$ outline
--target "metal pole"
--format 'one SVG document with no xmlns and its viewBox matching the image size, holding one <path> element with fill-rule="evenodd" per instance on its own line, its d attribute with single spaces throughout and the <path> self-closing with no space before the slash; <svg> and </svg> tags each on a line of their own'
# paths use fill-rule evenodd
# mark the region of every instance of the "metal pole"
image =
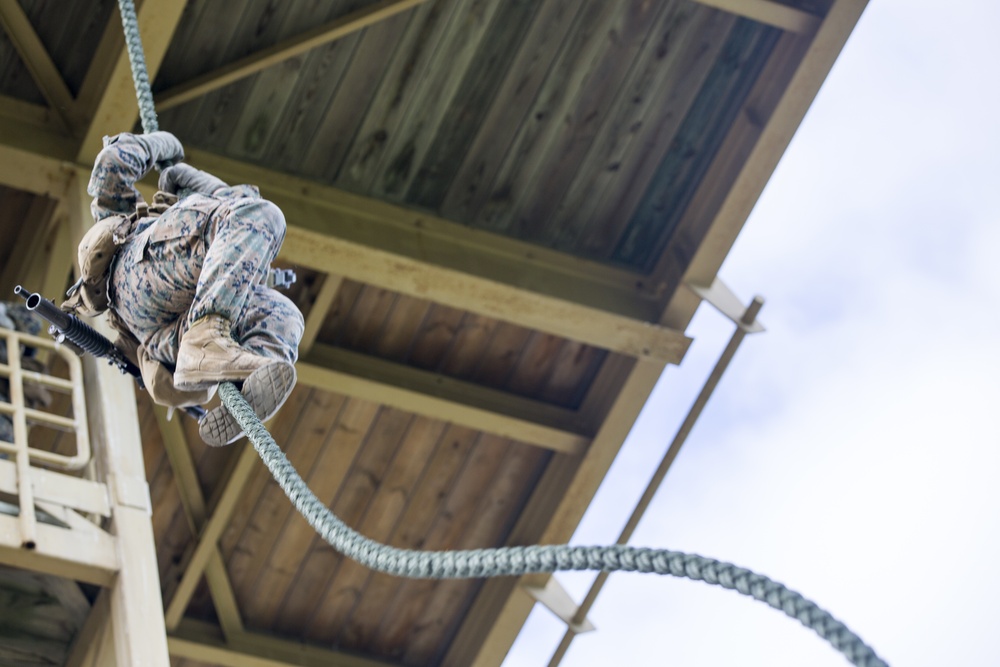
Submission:
<svg viewBox="0 0 1000 667">
<path fill-rule="evenodd" d="M 621 545 L 627 544 L 671 466 L 744 338 L 748 327 L 754 322 L 763 304 L 762 297 L 754 297 L 742 316 L 740 323 L 703 386 L 685 418 L 617 540 L 616 544 Z M 560 643 L 549 662 L 549 667 L 558 667 L 577 633 L 572 628 L 581 624 L 586 618 L 608 578 L 609 572 L 600 572 L 573 617 Z"/>
</svg>

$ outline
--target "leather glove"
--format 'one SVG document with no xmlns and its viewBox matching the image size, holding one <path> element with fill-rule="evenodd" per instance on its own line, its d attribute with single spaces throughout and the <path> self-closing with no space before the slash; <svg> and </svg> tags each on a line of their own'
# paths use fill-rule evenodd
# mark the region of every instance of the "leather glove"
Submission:
<svg viewBox="0 0 1000 667">
<path fill-rule="evenodd" d="M 228 187 L 228 185 L 220 179 L 206 172 L 197 169 L 185 163 L 179 163 L 165 169 L 160 174 L 158 185 L 159 190 L 173 194 L 177 194 L 182 190 L 188 190 L 204 194 L 210 195 L 220 188 Z"/>
<path fill-rule="evenodd" d="M 208 402 L 214 396 L 216 389 L 215 384 L 209 388 L 191 391 L 183 391 L 176 388 L 173 381 L 173 375 L 162 363 L 149 357 L 144 346 L 138 346 L 138 363 L 146 390 L 155 403 L 168 407 L 177 408 L 200 405 Z"/>
<path fill-rule="evenodd" d="M 153 164 L 163 166 L 168 166 L 184 159 L 184 153 L 182 143 L 172 134 L 164 130 L 151 133 L 138 135 L 131 135 L 135 141 L 144 147 L 150 156 Z"/>
</svg>

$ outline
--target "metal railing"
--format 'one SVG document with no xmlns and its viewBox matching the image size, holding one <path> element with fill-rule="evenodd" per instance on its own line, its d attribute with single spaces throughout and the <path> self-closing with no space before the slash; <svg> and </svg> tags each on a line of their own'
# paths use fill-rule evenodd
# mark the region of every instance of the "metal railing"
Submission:
<svg viewBox="0 0 1000 667">
<path fill-rule="evenodd" d="M 7 378 L 9 385 L 9 401 L 0 400 L 0 414 L 8 415 L 13 425 L 14 443 L 0 441 L 0 454 L 13 455 L 16 469 L 16 480 L 22 543 L 25 548 L 34 548 L 36 533 L 36 512 L 24 510 L 35 507 L 33 484 L 32 464 L 43 464 L 48 467 L 69 471 L 82 470 L 91 460 L 91 451 L 82 378 L 83 374 L 81 360 L 65 347 L 57 346 L 54 341 L 12 330 L 0 329 L 0 337 L 6 341 L 7 364 L 0 364 L 0 378 Z M 72 455 L 65 455 L 33 447 L 29 444 L 29 425 L 39 425 L 74 434 L 76 452 Z M 70 396 L 71 416 L 63 416 L 27 406 L 25 395 L 26 381 Z M 21 345 L 32 348 L 48 350 L 62 358 L 68 367 L 69 379 L 23 369 Z"/>
</svg>

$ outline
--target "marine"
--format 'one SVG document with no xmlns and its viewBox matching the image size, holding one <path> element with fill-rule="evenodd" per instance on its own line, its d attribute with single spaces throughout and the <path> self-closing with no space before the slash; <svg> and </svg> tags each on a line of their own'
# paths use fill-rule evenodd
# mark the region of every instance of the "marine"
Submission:
<svg viewBox="0 0 1000 667">
<path fill-rule="evenodd" d="M 215 176 L 183 163 L 183 145 L 168 131 L 139 135 L 127 133 L 105 138 L 103 149 L 97 157 L 88 186 L 95 225 L 86 234 L 78 250 L 82 276 L 64 309 L 91 317 L 106 311 L 112 327 L 120 333 L 117 343 L 140 367 L 146 388 L 155 402 L 176 408 L 209 402 L 220 382 L 235 382 L 260 419 L 267 420 L 279 410 L 296 384 L 294 365 L 305 324 L 301 313 L 291 300 L 264 283 L 285 235 L 285 221 L 281 210 L 251 185 L 230 186 Z M 209 411 L 199 423 L 199 433 L 208 445 L 222 446 L 239 440 L 243 431 L 222 405 Z M 134 184 L 156 165 L 162 165 L 158 192 L 150 205 L 143 201 Z"/>
</svg>

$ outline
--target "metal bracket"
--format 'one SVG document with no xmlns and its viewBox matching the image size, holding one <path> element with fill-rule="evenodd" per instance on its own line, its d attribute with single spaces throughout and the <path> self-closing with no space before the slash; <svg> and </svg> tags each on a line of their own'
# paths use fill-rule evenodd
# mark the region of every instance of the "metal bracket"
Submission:
<svg viewBox="0 0 1000 667">
<path fill-rule="evenodd" d="M 691 284 L 686 284 L 697 296 L 714 307 L 746 333 L 757 333 L 765 331 L 765 327 L 755 318 L 748 323 L 744 321 L 747 308 L 726 284 L 716 277 L 710 287 Z"/>
<path fill-rule="evenodd" d="M 528 594 L 546 607 L 566 624 L 574 634 L 579 634 L 593 631 L 597 629 L 587 617 L 580 623 L 573 623 L 573 618 L 579 608 L 568 593 L 554 576 L 550 576 L 544 587 L 531 586 L 527 585 L 523 587 Z"/>
</svg>

